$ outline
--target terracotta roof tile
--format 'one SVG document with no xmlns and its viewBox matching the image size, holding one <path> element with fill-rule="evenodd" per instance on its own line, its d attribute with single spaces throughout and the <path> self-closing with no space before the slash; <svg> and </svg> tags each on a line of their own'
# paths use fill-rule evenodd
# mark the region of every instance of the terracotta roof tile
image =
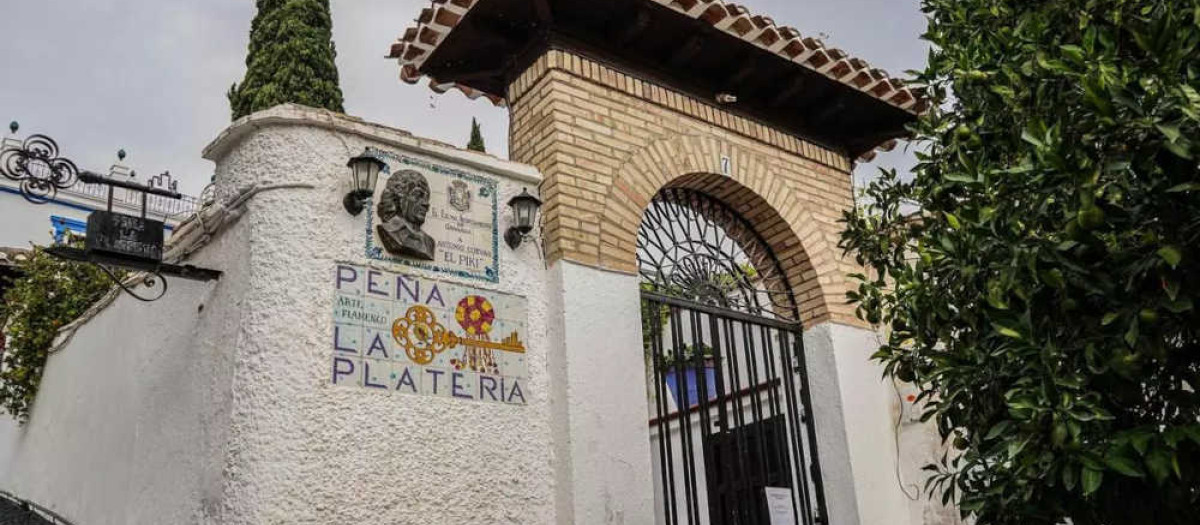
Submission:
<svg viewBox="0 0 1200 525">
<path fill-rule="evenodd" d="M 419 68 L 479 0 L 433 0 L 431 7 L 422 10 L 416 21 L 418 25 L 406 29 L 405 33 L 391 46 L 388 58 L 397 59 L 401 66 L 400 78 L 404 83 L 417 84 L 424 75 L 419 72 Z M 467 86 L 453 83 L 442 83 L 431 77 L 430 86 L 436 93 L 443 93 L 451 89 L 458 89 L 471 99 L 485 97 L 498 106 L 506 106 L 504 98 L 495 94 L 485 93 Z"/>
<path fill-rule="evenodd" d="M 804 36 L 795 28 L 777 25 L 771 18 L 752 14 L 743 6 L 718 0 L 646 0 L 671 8 L 682 15 L 701 20 L 724 32 L 872 96 L 913 114 L 920 114 L 927 107 L 921 91 L 907 87 L 902 80 L 891 78 L 886 72 L 871 67 L 866 61 L 852 57 L 840 49 L 826 47 L 821 40 Z M 397 59 L 401 66 L 401 80 L 414 85 L 423 77 L 419 69 L 479 0 L 432 0 L 431 7 L 422 11 L 415 27 L 409 28 L 391 47 L 388 57 Z M 499 107 L 507 104 L 500 94 L 486 93 L 463 85 L 430 79 L 430 86 L 439 93 L 457 88 L 472 99 L 486 97 Z"/>
</svg>

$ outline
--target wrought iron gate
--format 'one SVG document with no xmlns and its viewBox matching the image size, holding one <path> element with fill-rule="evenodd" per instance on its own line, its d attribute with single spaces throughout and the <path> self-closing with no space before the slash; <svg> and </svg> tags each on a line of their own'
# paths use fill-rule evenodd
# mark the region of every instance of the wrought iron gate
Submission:
<svg viewBox="0 0 1200 525">
<path fill-rule="evenodd" d="M 649 393 L 655 416 L 650 423 L 660 524 L 771 525 L 768 490 L 790 509 L 776 509 L 776 515 L 794 515 L 796 525 L 827 523 L 806 375 L 801 326 L 787 280 L 772 251 L 738 215 L 718 201 L 697 191 L 671 189 L 658 194 L 645 216 L 639 236 L 639 260 L 642 277 L 642 315 Z"/>
</svg>

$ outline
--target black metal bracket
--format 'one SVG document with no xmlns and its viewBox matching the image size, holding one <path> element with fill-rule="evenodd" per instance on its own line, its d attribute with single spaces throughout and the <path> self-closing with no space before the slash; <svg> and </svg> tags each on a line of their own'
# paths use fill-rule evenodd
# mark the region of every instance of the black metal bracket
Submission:
<svg viewBox="0 0 1200 525">
<path fill-rule="evenodd" d="M 367 204 L 371 199 L 374 193 L 370 191 L 354 191 L 349 193 L 344 197 L 343 202 L 345 210 L 353 216 L 359 216 L 365 209 Z"/>
<path fill-rule="evenodd" d="M 523 241 L 530 239 L 528 235 L 522 232 L 516 227 L 510 227 L 505 231 L 504 238 L 506 243 L 511 249 L 515 250 L 520 247 Z"/>
<path fill-rule="evenodd" d="M 168 288 L 166 276 L 176 277 L 188 280 L 207 282 L 220 279 L 223 272 L 189 265 L 157 264 L 132 264 L 128 261 L 89 254 L 86 250 L 64 246 L 55 246 L 44 249 L 46 253 L 57 258 L 74 262 L 93 264 L 102 270 L 122 291 L 140 301 L 153 302 L 164 297 Z M 109 266 L 128 268 L 149 273 L 141 283 L 153 289 L 161 282 L 161 291 L 152 297 L 142 295 L 135 292 L 113 273 Z"/>
<path fill-rule="evenodd" d="M 160 274 L 190 280 L 207 282 L 220 279 L 224 275 L 221 271 L 202 268 L 191 265 L 176 265 L 163 263 L 154 267 L 149 266 L 132 269 Z M 59 258 L 77 262 L 87 262 L 126 267 L 132 266 L 121 261 L 111 260 L 101 257 L 90 257 L 85 250 L 63 246 L 55 246 L 44 249 L 46 252 Z"/>
<path fill-rule="evenodd" d="M 78 174 L 78 180 L 84 183 L 108 185 L 107 202 L 107 211 L 112 212 L 114 186 L 139 192 L 142 194 L 142 203 L 141 218 L 145 219 L 147 214 L 147 198 L 150 194 L 175 199 L 181 199 L 183 195 L 178 192 L 130 182 L 123 181 L 107 177 L 89 171 L 85 171 Z"/>
</svg>

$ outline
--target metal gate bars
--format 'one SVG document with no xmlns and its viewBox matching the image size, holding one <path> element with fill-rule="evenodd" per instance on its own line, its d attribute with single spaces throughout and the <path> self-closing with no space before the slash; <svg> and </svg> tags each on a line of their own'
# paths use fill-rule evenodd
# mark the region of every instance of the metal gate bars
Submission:
<svg viewBox="0 0 1200 525">
<path fill-rule="evenodd" d="M 816 455 L 816 445 L 806 378 L 801 330 L 797 324 L 699 304 L 644 291 L 641 301 L 650 397 L 656 412 L 650 423 L 660 523 L 699 525 L 767 525 L 783 521 L 803 525 L 826 523 L 826 510 Z"/>
</svg>

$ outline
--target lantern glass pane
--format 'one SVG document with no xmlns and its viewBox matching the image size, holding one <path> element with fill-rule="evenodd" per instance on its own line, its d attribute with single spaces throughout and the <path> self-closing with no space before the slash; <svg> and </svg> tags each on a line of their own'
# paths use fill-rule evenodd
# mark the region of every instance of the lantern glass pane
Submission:
<svg viewBox="0 0 1200 525">
<path fill-rule="evenodd" d="M 378 163 L 374 162 L 370 162 L 368 167 L 367 178 L 365 186 L 360 189 L 367 191 L 373 191 L 376 186 L 380 170 Z"/>
<path fill-rule="evenodd" d="M 361 161 L 357 161 L 352 164 L 352 179 L 353 187 L 356 191 L 363 187 L 364 170 Z"/>
<path fill-rule="evenodd" d="M 517 224 L 522 227 L 531 227 L 533 223 L 533 216 L 535 208 L 530 201 L 521 201 L 516 204 Z"/>
</svg>

